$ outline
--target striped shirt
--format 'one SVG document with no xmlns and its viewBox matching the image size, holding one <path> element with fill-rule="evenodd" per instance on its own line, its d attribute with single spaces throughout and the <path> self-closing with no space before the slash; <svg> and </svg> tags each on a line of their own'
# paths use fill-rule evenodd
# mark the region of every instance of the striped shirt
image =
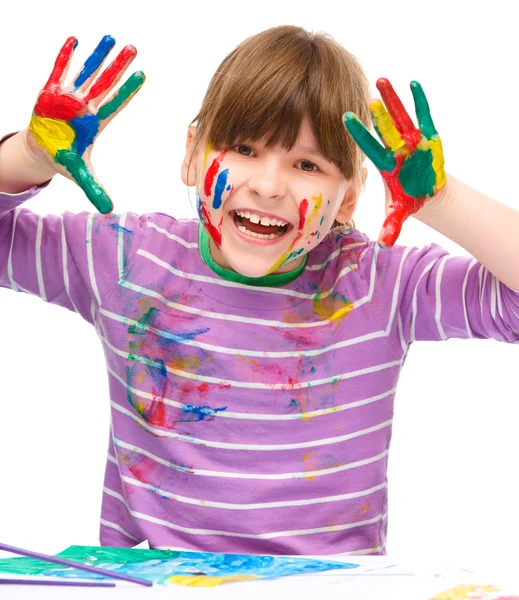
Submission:
<svg viewBox="0 0 519 600">
<path fill-rule="evenodd" d="M 260 554 L 298 554 L 385 553 L 387 523 L 387 465 L 393 415 L 393 401 L 402 366 L 413 341 L 458 338 L 490 338 L 515 344 L 519 339 L 519 293 L 502 284 L 474 258 L 451 256 L 435 243 L 422 248 L 397 246 L 383 251 L 358 230 L 333 229 L 310 254 L 300 276 L 281 286 L 258 286 L 221 277 L 202 259 L 200 244 L 205 242 L 197 220 L 177 220 L 162 213 L 107 215 L 86 213 L 40 216 L 20 206 L 39 189 L 34 188 L 22 194 L 0 194 L 0 285 L 73 310 L 94 326 L 104 348 L 110 389 L 111 429 L 104 484 L 100 532 L 101 545 L 129 547 L 147 539 L 151 547 Z"/>
</svg>

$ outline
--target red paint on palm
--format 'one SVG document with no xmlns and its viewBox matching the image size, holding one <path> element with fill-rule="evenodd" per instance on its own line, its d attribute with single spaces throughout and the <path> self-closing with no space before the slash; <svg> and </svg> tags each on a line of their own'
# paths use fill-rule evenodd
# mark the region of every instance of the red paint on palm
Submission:
<svg viewBox="0 0 519 600">
<path fill-rule="evenodd" d="M 415 198 L 405 193 L 398 176 L 406 157 L 402 154 L 399 154 L 394 156 L 397 161 L 397 165 L 392 172 L 384 171 L 380 172 L 387 185 L 391 195 L 392 202 L 389 213 L 386 218 L 383 225 L 380 242 L 386 247 L 392 247 L 399 235 L 403 224 L 410 215 L 416 213 L 423 204 L 423 200 Z"/>
<path fill-rule="evenodd" d="M 86 104 L 71 94 L 59 94 L 59 88 L 56 88 L 56 91 L 43 90 L 40 95 L 33 111 L 40 117 L 63 120 L 68 122 L 78 116 L 82 116 L 86 111 Z"/>
<path fill-rule="evenodd" d="M 377 88 L 380 92 L 383 101 L 396 127 L 410 152 L 413 152 L 420 141 L 422 136 L 421 130 L 416 128 L 413 122 L 388 79 L 384 78 L 379 78 L 376 84 Z"/>
<path fill-rule="evenodd" d="M 50 89 L 54 86 L 59 86 L 65 70 L 70 60 L 72 54 L 77 44 L 77 39 L 71 35 L 66 41 L 62 47 L 57 57 L 51 74 L 44 88 L 46 90 Z"/>
<path fill-rule="evenodd" d="M 136 48 L 132 44 L 122 49 L 117 57 L 101 75 L 84 99 L 86 103 L 96 98 L 107 91 L 110 88 L 117 77 L 125 68 L 128 63 L 136 54 Z"/>
</svg>

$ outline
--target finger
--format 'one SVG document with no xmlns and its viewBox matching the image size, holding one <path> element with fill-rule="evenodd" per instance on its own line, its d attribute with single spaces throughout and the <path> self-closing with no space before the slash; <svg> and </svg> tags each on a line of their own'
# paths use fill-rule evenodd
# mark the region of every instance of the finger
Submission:
<svg viewBox="0 0 519 600">
<path fill-rule="evenodd" d="M 85 102 L 96 101 L 100 102 L 113 86 L 117 84 L 126 69 L 137 54 L 136 48 L 131 45 L 124 47 L 116 58 L 102 74 L 90 90 L 84 100 Z"/>
<path fill-rule="evenodd" d="M 132 98 L 142 86 L 145 80 L 145 76 L 144 73 L 139 71 L 131 75 L 111 99 L 101 106 L 97 114 L 99 121 L 102 122 L 102 127 L 104 128 L 108 122 L 120 112 Z"/>
<path fill-rule="evenodd" d="M 393 121 L 402 138 L 404 139 L 409 150 L 413 152 L 421 139 L 421 134 L 420 130 L 416 129 L 410 117 L 389 81 L 385 78 L 380 78 L 376 85 L 381 94 L 382 98 Z"/>
<path fill-rule="evenodd" d="M 419 126 L 424 136 L 429 140 L 438 134 L 432 119 L 428 102 L 422 87 L 418 81 L 412 81 L 410 85 L 413 96 L 417 118 Z"/>
<path fill-rule="evenodd" d="M 406 145 L 401 137 L 390 116 L 386 110 L 382 101 L 378 99 L 370 103 L 370 110 L 375 128 L 380 138 L 390 149 L 394 151 Z"/>
<path fill-rule="evenodd" d="M 104 190 L 95 179 L 85 162 L 78 154 L 65 150 L 61 150 L 57 152 L 55 159 L 58 164 L 62 165 L 81 188 L 98 211 L 103 214 L 109 214 L 113 209 L 113 204 L 109 197 Z"/>
<path fill-rule="evenodd" d="M 391 210 L 386 217 L 379 235 L 378 242 L 379 246 L 383 249 L 389 248 L 394 245 L 400 234 L 404 219 L 396 210 Z"/>
<path fill-rule="evenodd" d="M 115 44 L 115 39 L 109 35 L 105 35 L 102 39 L 94 51 L 86 60 L 81 71 L 74 80 L 74 92 L 81 88 L 86 89 L 99 70 L 107 56 Z"/>
<path fill-rule="evenodd" d="M 71 36 L 65 42 L 57 56 L 53 69 L 44 89 L 47 90 L 54 86 L 61 86 L 67 74 L 73 52 L 77 46 L 78 42 L 75 37 Z"/>
<path fill-rule="evenodd" d="M 344 116 L 344 125 L 359 147 L 374 164 L 379 171 L 393 171 L 397 164 L 392 152 L 385 149 L 378 142 L 358 119 L 355 114 L 351 112 L 347 112 Z"/>
</svg>

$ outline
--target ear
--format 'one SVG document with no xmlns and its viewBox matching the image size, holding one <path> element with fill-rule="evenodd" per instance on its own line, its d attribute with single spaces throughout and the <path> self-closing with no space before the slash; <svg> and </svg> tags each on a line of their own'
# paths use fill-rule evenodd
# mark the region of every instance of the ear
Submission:
<svg viewBox="0 0 519 600">
<path fill-rule="evenodd" d="M 186 151 L 181 171 L 181 177 L 182 181 L 185 185 L 192 186 L 196 186 L 196 170 L 198 154 L 198 150 L 195 146 L 194 140 L 196 132 L 196 126 L 192 125 L 188 127 L 186 142 Z"/>
<path fill-rule="evenodd" d="M 356 206 L 367 177 L 368 172 L 366 168 L 363 167 L 360 180 L 351 181 L 345 194 L 343 200 L 335 218 L 341 223 L 346 223 L 352 219 Z"/>
</svg>

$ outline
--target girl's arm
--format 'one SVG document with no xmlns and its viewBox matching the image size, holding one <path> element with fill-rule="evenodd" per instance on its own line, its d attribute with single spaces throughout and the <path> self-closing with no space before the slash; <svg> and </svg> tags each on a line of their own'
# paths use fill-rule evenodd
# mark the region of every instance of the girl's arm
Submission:
<svg viewBox="0 0 519 600">
<path fill-rule="evenodd" d="M 480 262 L 500 281 L 513 290 L 519 290 L 519 211 L 512 208 L 474 189 L 452 176 L 448 174 L 445 194 L 437 200 L 429 201 L 415 214 L 415 218 L 436 230 L 461 246 Z"/>
</svg>

